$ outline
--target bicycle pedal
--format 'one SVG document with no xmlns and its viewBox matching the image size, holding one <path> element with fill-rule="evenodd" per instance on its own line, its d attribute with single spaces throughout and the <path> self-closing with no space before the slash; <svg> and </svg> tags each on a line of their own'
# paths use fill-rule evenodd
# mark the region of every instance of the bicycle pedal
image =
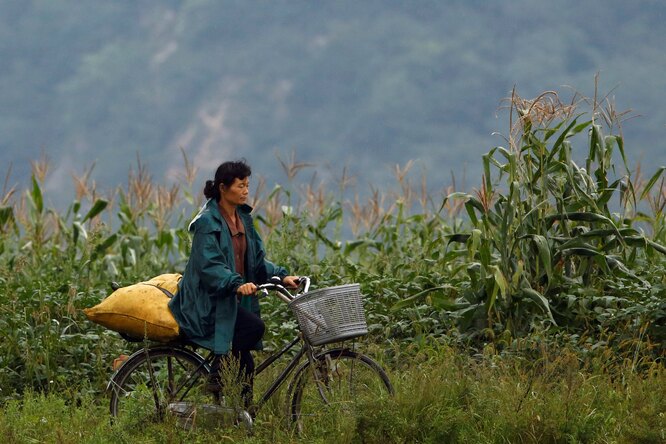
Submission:
<svg viewBox="0 0 666 444">
<path fill-rule="evenodd" d="M 184 417 L 192 415 L 195 410 L 194 404 L 189 402 L 173 402 L 168 404 L 168 410 L 173 414 L 177 416 Z"/>
<path fill-rule="evenodd" d="M 197 404 L 186 402 L 175 402 L 168 405 L 169 412 L 176 418 L 176 422 L 179 427 L 188 430 L 192 430 L 196 428 L 216 427 L 221 425 L 226 427 L 243 424 L 247 430 L 251 430 L 252 425 L 251 418 L 249 423 L 243 413 L 238 413 L 236 409 L 222 405 L 212 404 Z M 245 412 L 248 418 L 250 416 Z"/>
<path fill-rule="evenodd" d="M 238 414 L 237 423 L 236 425 L 240 425 L 244 426 L 248 434 L 252 434 L 253 430 L 253 417 L 249 412 L 245 410 L 241 410 Z"/>
</svg>

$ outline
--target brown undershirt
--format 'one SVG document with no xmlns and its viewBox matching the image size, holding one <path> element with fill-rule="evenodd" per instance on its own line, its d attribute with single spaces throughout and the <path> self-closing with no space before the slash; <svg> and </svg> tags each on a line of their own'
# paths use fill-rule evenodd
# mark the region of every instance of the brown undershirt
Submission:
<svg viewBox="0 0 666 444">
<path fill-rule="evenodd" d="M 235 271 L 239 274 L 244 277 L 245 273 L 244 266 L 244 261 L 247 244 L 245 234 L 245 229 L 242 222 L 235 211 L 233 217 L 229 217 L 223 210 L 221 206 L 219 207 L 220 212 L 226 222 L 231 234 L 233 253 L 234 251 Z"/>
</svg>

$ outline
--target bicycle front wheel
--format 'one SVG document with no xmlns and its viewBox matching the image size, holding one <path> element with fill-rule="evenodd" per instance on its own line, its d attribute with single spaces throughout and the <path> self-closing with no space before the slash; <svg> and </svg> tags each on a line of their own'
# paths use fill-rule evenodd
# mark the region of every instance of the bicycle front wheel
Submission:
<svg viewBox="0 0 666 444">
<path fill-rule="evenodd" d="M 188 428 L 192 426 L 197 407 L 207 405 L 212 406 L 216 405 L 215 398 L 205 391 L 208 372 L 208 367 L 203 358 L 195 352 L 186 349 L 161 346 L 143 349 L 129 358 L 112 378 L 108 386 L 111 392 L 110 412 L 114 420 L 123 423 L 141 424 L 145 421 L 162 421 L 173 415 L 178 423 Z"/>
<path fill-rule="evenodd" d="M 301 432 L 309 428 L 308 424 L 328 419 L 332 421 L 340 420 L 339 414 L 349 418 L 355 418 L 358 404 L 366 400 L 371 402 L 394 393 L 393 388 L 386 373 L 380 365 L 367 356 L 348 349 L 337 349 L 323 352 L 316 357 L 314 366 L 308 362 L 297 371 L 289 390 L 291 400 L 290 409 L 290 418 Z"/>
</svg>

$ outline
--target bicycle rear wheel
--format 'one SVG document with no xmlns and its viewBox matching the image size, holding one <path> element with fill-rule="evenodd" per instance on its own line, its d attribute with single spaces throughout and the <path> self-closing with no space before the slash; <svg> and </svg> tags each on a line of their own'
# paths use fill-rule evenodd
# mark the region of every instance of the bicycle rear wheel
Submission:
<svg viewBox="0 0 666 444">
<path fill-rule="evenodd" d="M 209 371 L 208 366 L 200 355 L 188 349 L 160 346 L 143 349 L 131 356 L 111 379 L 109 386 L 111 392 L 110 412 L 115 422 L 141 424 L 145 421 L 163 421 L 172 416 L 180 426 L 191 428 L 196 418 L 205 416 L 197 413 L 205 412 L 219 408 L 217 400 L 206 389 L 207 376 Z"/>
<path fill-rule="evenodd" d="M 321 421 L 328 418 L 333 421 L 341 420 L 339 414 L 346 418 L 355 418 L 358 404 L 365 400 L 374 401 L 383 396 L 392 395 L 394 391 L 387 374 L 380 365 L 367 356 L 347 349 L 337 349 L 324 352 L 316 356 L 314 368 L 309 361 L 299 368 L 289 388 L 290 408 L 290 418 L 300 432 L 308 429 L 310 423 Z"/>
</svg>

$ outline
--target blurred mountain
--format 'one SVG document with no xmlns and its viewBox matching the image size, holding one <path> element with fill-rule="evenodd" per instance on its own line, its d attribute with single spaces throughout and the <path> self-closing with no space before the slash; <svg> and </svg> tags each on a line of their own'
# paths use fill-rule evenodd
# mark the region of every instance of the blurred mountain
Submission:
<svg viewBox="0 0 666 444">
<path fill-rule="evenodd" d="M 449 184 L 453 171 L 460 186 L 464 174 L 468 188 L 479 183 L 481 155 L 504 141 L 492 132 L 507 133 L 508 115 L 497 108 L 514 86 L 522 97 L 533 97 L 547 89 L 557 90 L 569 101 L 574 91 L 593 96 L 595 73 L 600 73 L 599 91 L 615 101 L 619 111 L 632 107 L 634 117 L 622 126 L 630 159 L 651 167 L 666 163 L 663 140 L 666 127 L 666 59 L 663 48 L 666 25 L 666 3 L 657 0 L 632 3 L 616 0 L 558 1 L 412 0 L 321 1 L 305 0 L 115 0 L 111 2 L 84 2 L 69 0 L 0 0 L 0 174 L 11 170 L 10 183 L 27 181 L 31 162 L 45 153 L 52 162 L 47 187 L 56 192 L 73 188 L 71 174 L 81 174 L 94 163 L 93 176 L 101 189 L 122 184 L 139 157 L 156 180 L 174 181 L 183 175 L 182 148 L 204 177 L 212 176 L 215 166 L 224 159 L 244 157 L 270 182 L 284 177 L 275 155 L 315 164 L 308 174 L 337 177 L 345 166 L 358 180 L 359 188 L 385 186 L 391 179 L 391 166 L 417 160 L 414 172 L 426 174 L 433 189 Z"/>
</svg>

